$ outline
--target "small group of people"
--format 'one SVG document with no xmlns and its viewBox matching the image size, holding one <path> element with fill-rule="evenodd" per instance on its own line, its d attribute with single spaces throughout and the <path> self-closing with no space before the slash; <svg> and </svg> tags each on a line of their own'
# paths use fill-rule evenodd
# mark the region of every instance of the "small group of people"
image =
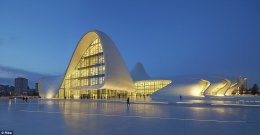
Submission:
<svg viewBox="0 0 260 135">
<path fill-rule="evenodd" d="M 24 101 L 27 102 L 28 101 L 28 97 L 22 97 L 23 101 L 24 103 Z"/>
</svg>

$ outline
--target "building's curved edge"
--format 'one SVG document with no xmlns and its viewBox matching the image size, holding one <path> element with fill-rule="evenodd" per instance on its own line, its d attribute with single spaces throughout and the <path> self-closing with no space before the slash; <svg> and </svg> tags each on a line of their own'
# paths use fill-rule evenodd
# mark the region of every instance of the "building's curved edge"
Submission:
<svg viewBox="0 0 260 135">
<path fill-rule="evenodd" d="M 112 40 L 104 33 L 100 31 L 96 31 L 101 41 L 102 47 L 103 45 L 103 51 L 105 59 L 105 67 L 106 65 L 105 72 L 105 77 L 104 86 L 100 89 L 107 89 L 122 90 L 132 92 L 135 90 L 134 84 L 132 79 L 130 75 L 126 65 L 120 53 Z"/>
<path fill-rule="evenodd" d="M 64 78 L 61 84 L 61 86 L 65 78 L 68 74 L 72 74 L 70 73 L 74 70 L 78 63 L 81 58 L 86 50 L 95 39 L 98 38 L 98 33 L 97 35 L 98 31 L 96 30 L 91 30 L 84 34 L 78 42 L 74 50 L 70 59 L 70 61 L 66 69 L 65 73 Z M 100 87 L 95 87 L 95 89 L 98 89 L 104 85 L 104 83 L 102 83 L 102 84 L 98 86 Z"/>
</svg>

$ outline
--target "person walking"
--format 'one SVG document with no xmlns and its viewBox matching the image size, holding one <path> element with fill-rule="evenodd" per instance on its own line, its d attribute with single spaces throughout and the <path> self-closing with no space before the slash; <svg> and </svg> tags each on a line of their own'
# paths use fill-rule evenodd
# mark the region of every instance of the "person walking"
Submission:
<svg viewBox="0 0 260 135">
<path fill-rule="evenodd" d="M 28 97 L 25 98 L 26 103 L 27 103 Z"/>
<path fill-rule="evenodd" d="M 130 106 L 130 100 L 128 96 L 127 101 L 127 106 Z"/>
</svg>

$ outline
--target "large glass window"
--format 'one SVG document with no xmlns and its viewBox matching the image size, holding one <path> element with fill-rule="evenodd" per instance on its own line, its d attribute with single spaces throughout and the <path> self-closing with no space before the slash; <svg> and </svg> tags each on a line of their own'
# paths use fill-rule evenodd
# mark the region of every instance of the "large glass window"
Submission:
<svg viewBox="0 0 260 135">
<path fill-rule="evenodd" d="M 99 38 L 95 39 L 85 52 L 82 57 L 76 68 L 72 74 L 72 75 L 66 77 L 66 80 L 72 82 L 72 86 L 70 87 L 83 86 L 91 86 L 95 85 L 102 84 L 104 80 L 104 75 L 105 71 L 104 60 L 103 49 Z"/>
<path fill-rule="evenodd" d="M 92 86 L 102 84 L 104 81 L 105 72 L 105 68 L 103 50 L 101 43 L 99 38 L 96 38 L 90 45 L 86 50 L 80 60 L 73 72 L 65 77 L 61 88 L 59 92 L 61 94 L 63 94 L 58 97 L 68 97 L 70 94 L 70 88 L 76 87 L 79 86 Z"/>
<path fill-rule="evenodd" d="M 139 81 L 135 82 L 136 94 L 139 95 L 149 95 L 162 88 L 166 86 L 172 82 L 169 80 L 145 80 L 143 81 Z"/>
</svg>

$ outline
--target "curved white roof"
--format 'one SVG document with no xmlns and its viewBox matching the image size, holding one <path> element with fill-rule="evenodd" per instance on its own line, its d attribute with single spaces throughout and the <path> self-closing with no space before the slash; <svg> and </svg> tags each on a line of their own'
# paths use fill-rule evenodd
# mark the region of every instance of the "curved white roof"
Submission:
<svg viewBox="0 0 260 135">
<path fill-rule="evenodd" d="M 146 73 L 146 72 L 142 63 L 139 63 L 135 64 L 135 65 L 131 72 L 131 75 L 134 81 L 144 80 L 148 80 L 152 78 Z"/>
</svg>

